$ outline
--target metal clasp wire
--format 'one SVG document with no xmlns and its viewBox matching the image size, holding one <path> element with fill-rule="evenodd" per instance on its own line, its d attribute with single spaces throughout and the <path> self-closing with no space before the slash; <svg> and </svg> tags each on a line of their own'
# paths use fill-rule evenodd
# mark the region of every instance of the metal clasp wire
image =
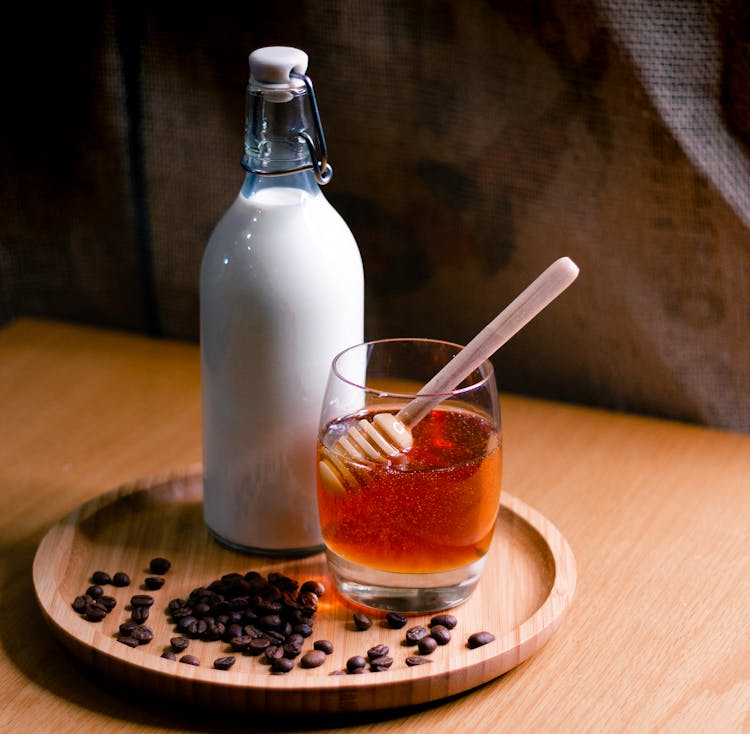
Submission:
<svg viewBox="0 0 750 734">
<path fill-rule="evenodd" d="M 317 149 L 314 141 L 307 131 L 299 133 L 308 146 L 313 163 L 314 174 L 319 184 L 324 185 L 331 181 L 333 170 L 327 159 L 327 148 L 317 103 L 311 79 L 306 75 L 291 71 L 290 77 L 298 79 L 304 83 L 310 98 L 312 112 L 316 135 L 319 143 Z"/>
</svg>

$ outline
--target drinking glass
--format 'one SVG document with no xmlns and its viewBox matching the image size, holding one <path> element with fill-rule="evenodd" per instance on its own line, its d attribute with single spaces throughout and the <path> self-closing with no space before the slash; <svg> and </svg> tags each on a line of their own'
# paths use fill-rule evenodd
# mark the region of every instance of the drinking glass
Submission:
<svg viewBox="0 0 750 734">
<path fill-rule="evenodd" d="M 338 441 L 351 427 L 382 412 L 396 413 L 413 399 L 421 387 L 462 348 L 457 344 L 427 339 L 387 339 L 356 345 L 340 353 L 333 361 L 322 406 L 318 442 L 318 511 L 329 567 L 340 594 L 357 604 L 379 610 L 421 614 L 455 606 L 467 599 L 477 585 L 493 536 L 500 498 L 502 455 L 500 410 L 492 364 L 487 360 L 456 388 L 441 395 L 431 411 L 412 427 L 413 445 L 385 460 L 351 456 Z"/>
</svg>

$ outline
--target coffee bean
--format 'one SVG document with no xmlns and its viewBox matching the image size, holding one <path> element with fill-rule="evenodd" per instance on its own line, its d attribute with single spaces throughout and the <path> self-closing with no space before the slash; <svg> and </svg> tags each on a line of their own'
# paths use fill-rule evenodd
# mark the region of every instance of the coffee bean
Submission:
<svg viewBox="0 0 750 734">
<path fill-rule="evenodd" d="M 433 617 L 430 622 L 430 627 L 439 625 L 451 630 L 455 628 L 457 624 L 457 618 L 453 615 L 445 613 L 444 614 L 440 614 Z"/>
<path fill-rule="evenodd" d="M 283 646 L 277 645 L 271 645 L 265 649 L 265 657 L 268 662 L 272 662 L 277 659 L 285 657 L 284 650 Z"/>
<path fill-rule="evenodd" d="M 323 652 L 327 655 L 333 654 L 334 649 L 333 642 L 326 640 L 318 640 L 313 643 L 314 649 L 319 650 Z"/>
<path fill-rule="evenodd" d="M 80 614 L 84 614 L 87 606 L 91 604 L 94 600 L 90 597 L 86 595 L 79 595 L 73 600 L 72 606 L 75 611 Z"/>
<path fill-rule="evenodd" d="M 362 656 L 353 656 L 348 659 L 346 665 L 347 672 L 352 673 L 358 670 L 364 670 L 367 664 L 367 660 Z"/>
<path fill-rule="evenodd" d="M 408 629 L 405 635 L 405 640 L 407 644 L 416 645 L 420 640 L 425 638 L 430 634 L 428 629 L 422 625 L 417 625 Z"/>
<path fill-rule="evenodd" d="M 316 668 L 323 664 L 326 658 L 326 653 L 321 650 L 314 649 L 304 654 L 301 659 L 300 662 L 301 667 L 306 668 Z"/>
<path fill-rule="evenodd" d="M 254 638 L 250 636 L 246 635 L 241 635 L 243 636 L 238 636 L 230 640 L 230 646 L 233 651 L 238 652 L 242 652 L 246 651 L 251 642 Z"/>
<path fill-rule="evenodd" d="M 271 643 L 270 639 L 266 637 L 252 639 L 245 649 L 248 654 L 255 656 L 261 655 Z"/>
<path fill-rule="evenodd" d="M 372 660 L 379 657 L 387 656 L 389 652 L 389 647 L 383 644 L 378 644 L 368 649 L 367 654 L 368 659 Z"/>
<path fill-rule="evenodd" d="M 258 626 L 263 630 L 279 630 L 282 625 L 282 620 L 278 614 L 272 614 L 261 617 L 258 621 Z"/>
<path fill-rule="evenodd" d="M 130 637 L 137 640 L 141 645 L 150 643 L 153 639 L 154 635 L 152 630 L 150 627 L 143 625 L 137 625 L 131 632 Z"/>
<path fill-rule="evenodd" d="M 176 656 L 174 652 L 170 650 L 165 650 L 161 655 L 162 658 L 170 660 L 176 660 Z"/>
<path fill-rule="evenodd" d="M 302 649 L 302 645 L 300 644 L 287 642 L 283 645 L 284 657 L 291 659 L 298 657 L 301 653 Z"/>
<path fill-rule="evenodd" d="M 141 644 L 139 640 L 129 635 L 120 635 L 117 637 L 117 641 L 129 647 L 133 648 L 137 647 Z"/>
<path fill-rule="evenodd" d="M 284 657 L 273 660 L 271 664 L 271 671 L 274 673 L 287 673 L 293 669 L 294 665 L 293 661 L 287 658 Z"/>
<path fill-rule="evenodd" d="M 119 633 L 124 636 L 130 636 L 130 635 L 137 625 L 137 623 L 131 620 L 129 620 L 124 622 L 119 625 Z"/>
<path fill-rule="evenodd" d="M 154 603 L 154 597 L 150 595 L 144 594 L 139 594 L 131 597 L 130 603 L 134 607 L 138 606 L 151 607 Z"/>
<path fill-rule="evenodd" d="M 424 657 L 418 656 L 407 656 L 405 660 L 406 665 L 411 667 L 433 662 L 431 660 Z"/>
<path fill-rule="evenodd" d="M 103 595 L 99 598 L 98 602 L 104 605 L 108 612 L 110 612 L 114 609 L 117 604 L 117 600 L 113 597 L 108 595 Z"/>
<path fill-rule="evenodd" d="M 199 666 L 200 662 L 198 658 L 189 654 L 187 654 L 182 656 L 179 660 L 180 663 L 188 664 L 190 665 Z"/>
<path fill-rule="evenodd" d="M 134 606 L 131 611 L 131 618 L 134 622 L 139 623 L 145 622 L 149 617 L 150 612 L 149 607 L 145 606 Z"/>
<path fill-rule="evenodd" d="M 187 649 L 190 643 L 188 639 L 184 637 L 180 636 L 170 638 L 170 646 L 174 652 L 182 652 Z"/>
<path fill-rule="evenodd" d="M 150 572 L 157 575 L 162 575 L 169 571 L 171 567 L 171 563 L 168 559 L 160 557 L 152 558 L 149 565 Z"/>
<path fill-rule="evenodd" d="M 419 651 L 422 655 L 428 655 L 435 651 L 438 645 L 437 641 L 432 637 L 424 637 L 417 642 Z"/>
<path fill-rule="evenodd" d="M 300 593 L 312 592 L 313 593 L 320 597 L 325 593 L 325 586 L 318 581 L 309 580 L 304 582 L 300 588 Z"/>
<path fill-rule="evenodd" d="M 112 580 L 112 584 L 117 587 L 127 587 L 130 583 L 130 578 L 127 573 L 122 572 L 118 572 L 113 575 Z"/>
<path fill-rule="evenodd" d="M 216 659 L 213 664 L 214 668 L 221 670 L 229 670 L 233 666 L 236 661 L 236 658 L 232 656 L 224 656 Z"/>
<path fill-rule="evenodd" d="M 112 580 L 109 574 L 103 571 L 95 571 L 92 575 L 91 580 L 93 584 L 101 586 L 111 584 Z"/>
<path fill-rule="evenodd" d="M 451 639 L 451 632 L 445 627 L 441 625 L 436 625 L 431 628 L 430 635 L 439 645 L 446 645 Z"/>
<path fill-rule="evenodd" d="M 177 621 L 176 628 L 177 632 L 183 634 L 187 634 L 191 626 L 198 621 L 194 616 L 187 615 L 189 616 L 182 617 Z"/>
<path fill-rule="evenodd" d="M 395 612 L 390 612 L 386 614 L 386 622 L 388 627 L 392 629 L 400 629 L 404 627 L 408 621 L 406 617 L 402 615 Z"/>
<path fill-rule="evenodd" d="M 383 655 L 385 656 L 376 657 L 370 661 L 370 670 L 373 672 L 380 672 L 384 671 L 388 669 L 392 666 L 393 662 L 393 658 Z"/>
<path fill-rule="evenodd" d="M 467 643 L 469 648 L 474 649 L 494 641 L 495 637 L 492 633 L 485 631 L 480 631 L 470 635 Z"/>
<path fill-rule="evenodd" d="M 87 589 L 85 593 L 89 596 L 94 599 L 98 599 L 103 595 L 104 591 L 102 587 L 98 585 L 92 585 Z"/>
<path fill-rule="evenodd" d="M 157 590 L 161 588 L 165 583 L 165 579 L 162 577 L 155 576 L 152 576 L 145 578 L 144 583 L 145 587 L 150 590 Z"/>
<path fill-rule="evenodd" d="M 85 610 L 85 617 L 88 621 L 95 622 L 101 622 L 107 615 L 107 609 L 103 606 L 95 602 L 88 605 Z"/>
<path fill-rule="evenodd" d="M 369 616 L 363 613 L 358 612 L 353 614 L 353 618 L 354 624 L 357 630 L 361 631 L 365 631 L 371 628 L 373 623 Z"/>
<path fill-rule="evenodd" d="M 298 634 L 305 638 L 309 637 L 312 633 L 312 629 L 311 625 L 304 623 L 294 625 L 293 631 Z"/>
</svg>

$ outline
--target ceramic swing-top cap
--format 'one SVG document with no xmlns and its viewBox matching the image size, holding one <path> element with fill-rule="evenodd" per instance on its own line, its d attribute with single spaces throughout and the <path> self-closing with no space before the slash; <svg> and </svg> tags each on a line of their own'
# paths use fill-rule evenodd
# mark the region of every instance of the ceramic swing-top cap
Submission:
<svg viewBox="0 0 750 734">
<path fill-rule="evenodd" d="M 249 62 L 251 78 L 261 84 L 289 84 L 291 72 L 305 74 L 308 63 L 308 55 L 303 51 L 292 47 L 278 46 L 258 48 L 249 55 Z"/>
</svg>

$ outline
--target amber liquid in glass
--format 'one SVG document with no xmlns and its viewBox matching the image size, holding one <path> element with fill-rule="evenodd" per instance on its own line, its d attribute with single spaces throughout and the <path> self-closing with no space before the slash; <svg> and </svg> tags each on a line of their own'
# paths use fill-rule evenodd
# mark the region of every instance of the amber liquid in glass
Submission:
<svg viewBox="0 0 750 734">
<path fill-rule="evenodd" d="M 492 423 L 483 416 L 465 410 L 435 409 L 413 428 L 414 446 L 393 460 L 381 464 L 354 462 L 338 453 L 336 455 L 358 479 L 356 485 L 347 487 L 344 492 L 333 493 L 318 480 L 318 498 L 322 533 L 327 547 L 347 560 L 369 567 L 387 571 L 409 573 L 432 573 L 458 568 L 477 561 L 488 551 L 492 538 L 499 504 L 502 463 L 501 440 Z M 318 457 L 320 461 L 351 424 L 371 414 L 364 413 L 337 420 L 328 425 L 318 448 Z"/>
</svg>

